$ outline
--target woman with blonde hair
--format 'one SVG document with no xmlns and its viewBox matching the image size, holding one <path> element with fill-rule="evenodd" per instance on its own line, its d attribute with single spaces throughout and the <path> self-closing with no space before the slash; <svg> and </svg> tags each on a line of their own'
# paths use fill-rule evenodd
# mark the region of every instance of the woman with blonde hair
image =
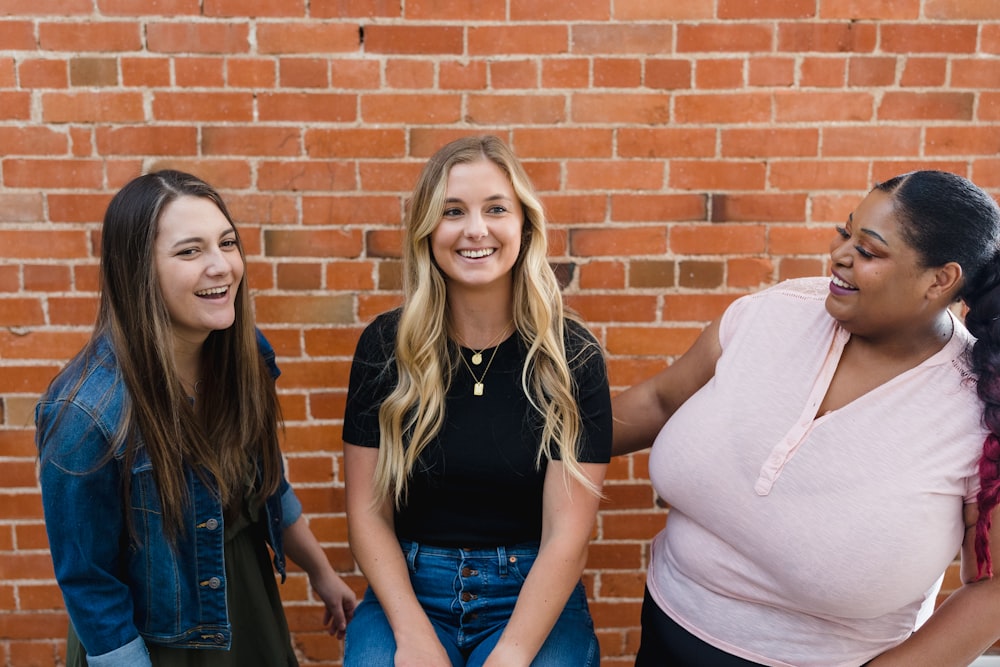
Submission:
<svg viewBox="0 0 1000 667">
<path fill-rule="evenodd" d="M 521 163 L 499 139 L 490 136 L 462 138 L 443 147 L 426 164 L 408 204 L 404 244 L 404 306 L 380 316 L 362 334 L 353 363 L 344 426 L 347 509 L 352 550 L 370 585 L 345 642 L 345 666 L 418 665 L 598 665 L 599 651 L 581 579 L 611 446 L 610 397 L 602 354 L 595 339 L 579 321 L 565 314 L 557 281 L 547 261 L 544 213 Z"/>
</svg>

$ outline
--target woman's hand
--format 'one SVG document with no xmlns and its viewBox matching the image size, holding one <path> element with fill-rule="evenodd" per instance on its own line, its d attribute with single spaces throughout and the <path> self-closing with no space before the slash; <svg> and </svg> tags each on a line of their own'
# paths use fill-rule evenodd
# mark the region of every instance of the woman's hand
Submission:
<svg viewBox="0 0 1000 667">
<path fill-rule="evenodd" d="M 353 590 L 338 576 L 330 569 L 326 569 L 318 576 L 310 578 L 310 583 L 313 589 L 322 600 L 325 606 L 323 622 L 324 627 L 328 627 L 328 633 L 342 640 L 346 633 L 346 628 L 353 616 L 357 603 L 357 598 Z"/>
</svg>

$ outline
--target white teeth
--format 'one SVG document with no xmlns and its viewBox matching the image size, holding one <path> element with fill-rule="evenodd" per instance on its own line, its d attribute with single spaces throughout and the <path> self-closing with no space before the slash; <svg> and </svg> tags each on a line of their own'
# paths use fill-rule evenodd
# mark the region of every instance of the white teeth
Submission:
<svg viewBox="0 0 1000 667">
<path fill-rule="evenodd" d="M 195 294 L 199 296 L 207 296 L 223 294 L 227 292 L 229 287 L 224 286 L 223 287 L 219 287 L 196 291 Z"/>
<path fill-rule="evenodd" d="M 476 250 L 460 250 L 459 253 L 462 256 L 467 258 L 476 259 L 484 257 L 491 255 L 495 252 L 494 249 L 480 249 Z"/>
<path fill-rule="evenodd" d="M 856 290 L 857 288 L 849 283 L 846 282 L 833 274 L 832 279 L 833 284 L 845 289 Z"/>
</svg>

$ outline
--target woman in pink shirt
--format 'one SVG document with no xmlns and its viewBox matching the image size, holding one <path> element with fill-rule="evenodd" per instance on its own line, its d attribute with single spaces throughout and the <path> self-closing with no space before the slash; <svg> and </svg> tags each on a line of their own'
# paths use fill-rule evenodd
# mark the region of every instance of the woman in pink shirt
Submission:
<svg viewBox="0 0 1000 667">
<path fill-rule="evenodd" d="M 832 277 L 792 280 L 735 301 L 672 366 L 614 399 L 616 455 L 650 445 L 650 477 L 656 490 L 670 505 L 669 521 L 652 545 L 637 667 L 672 665 L 768 665 L 780 667 L 967 665 L 1000 638 L 1000 577 L 993 577 L 989 544 L 1000 539 L 1000 521 L 994 523 L 1000 492 L 1000 212 L 992 198 L 966 179 L 944 172 L 918 170 L 877 185 L 837 230 L 831 246 Z M 961 552 L 962 587 L 935 611 L 934 602 L 946 567 Z M 949 308 L 959 300 L 967 307 L 964 324 Z"/>
</svg>

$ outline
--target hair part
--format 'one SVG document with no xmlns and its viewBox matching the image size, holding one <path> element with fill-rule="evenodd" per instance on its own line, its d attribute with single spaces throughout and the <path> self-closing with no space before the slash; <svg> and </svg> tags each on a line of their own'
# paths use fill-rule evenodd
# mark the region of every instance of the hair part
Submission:
<svg viewBox="0 0 1000 667">
<path fill-rule="evenodd" d="M 978 577 L 993 577 L 989 538 L 993 511 L 1000 503 L 1000 346 L 1000 208 L 992 197 L 967 179 L 948 172 L 926 170 L 900 175 L 874 187 L 890 195 L 906 240 L 917 252 L 926 267 L 937 267 L 953 261 L 962 266 L 963 278 L 957 297 L 967 305 L 965 324 L 976 340 L 970 355 L 971 368 L 976 378 L 977 393 L 983 404 L 983 423 L 989 431 L 979 464 L 980 490 L 977 498 L 978 514 L 975 537 Z"/>
<path fill-rule="evenodd" d="M 524 220 L 520 253 L 513 267 L 513 305 L 515 329 L 528 349 L 521 377 L 522 388 L 543 426 L 535 465 L 558 456 L 569 474 L 597 495 L 601 492 L 585 475 L 578 459 L 577 449 L 582 430 L 572 374 L 566 353 L 564 317 L 573 317 L 564 309 L 557 279 L 547 259 L 546 221 L 543 208 L 523 167 L 511 150 L 496 136 L 470 136 L 453 141 L 436 152 L 425 165 L 408 202 L 404 223 L 403 262 L 404 303 L 400 317 L 395 352 L 398 383 L 379 409 L 380 445 L 374 483 L 378 499 L 392 497 L 397 508 L 405 502 L 408 482 L 419 456 L 441 430 L 445 419 L 445 400 L 460 352 L 449 336 L 449 312 L 445 277 L 434 260 L 429 239 L 442 218 L 449 174 L 454 165 L 488 160 L 505 172 L 521 205 Z"/>
</svg>

